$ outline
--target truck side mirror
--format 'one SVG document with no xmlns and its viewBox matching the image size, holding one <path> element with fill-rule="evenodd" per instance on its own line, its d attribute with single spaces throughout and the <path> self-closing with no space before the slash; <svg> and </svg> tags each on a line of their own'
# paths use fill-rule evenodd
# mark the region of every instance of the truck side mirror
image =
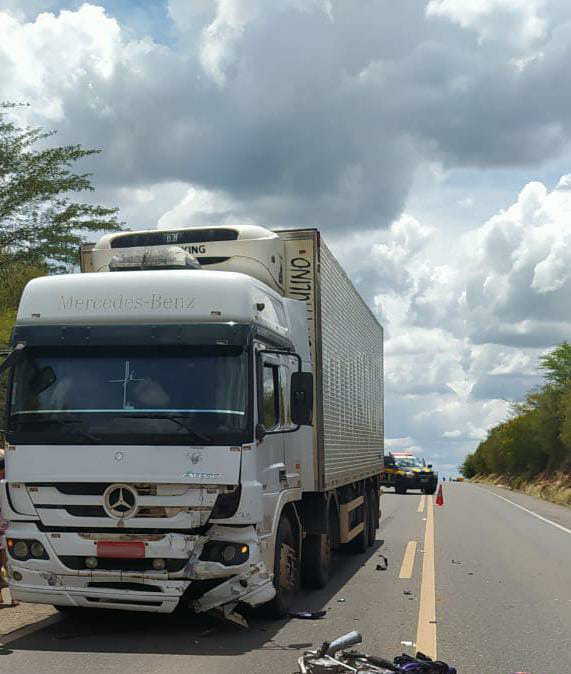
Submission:
<svg viewBox="0 0 571 674">
<path fill-rule="evenodd" d="M 255 439 L 258 441 L 262 441 L 266 434 L 266 431 L 263 425 L 264 424 L 256 424 L 255 431 Z"/>
<path fill-rule="evenodd" d="M 303 426 L 311 426 L 313 413 L 313 374 L 306 372 L 294 372 L 291 377 L 291 389 L 290 406 L 292 422 L 296 425 Z"/>
<path fill-rule="evenodd" d="M 428 464 L 427 466 L 430 470 L 433 466 L 433 464 Z"/>
</svg>

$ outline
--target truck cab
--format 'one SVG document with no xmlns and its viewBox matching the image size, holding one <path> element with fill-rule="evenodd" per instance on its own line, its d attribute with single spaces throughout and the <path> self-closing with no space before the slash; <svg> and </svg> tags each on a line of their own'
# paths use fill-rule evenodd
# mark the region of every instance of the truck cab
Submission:
<svg viewBox="0 0 571 674">
<path fill-rule="evenodd" d="M 331 546 L 352 542 L 361 551 L 373 542 L 378 519 L 382 440 L 382 331 L 332 257 L 329 268 L 315 230 L 277 234 L 257 226 L 115 233 L 82 250 L 82 273 L 36 278 L 27 285 L 21 299 L 7 364 L 10 368 L 6 451 L 7 477 L 0 489 L 3 512 L 10 523 L 7 533 L 11 594 L 16 600 L 52 604 L 63 610 L 76 607 L 169 612 L 182 605 L 197 612 L 216 611 L 233 621 L 244 622 L 235 609 L 240 604 L 255 606 L 271 602 L 276 616 L 286 615 L 301 574 L 321 585 L 326 583 Z M 342 289 L 361 312 L 344 331 L 350 338 L 336 345 L 337 361 L 328 354 L 330 326 L 345 319 L 333 299 L 322 302 L 321 291 L 339 294 Z M 343 436 L 328 427 L 328 405 L 338 405 L 348 445 L 328 449 Z M 333 375 L 344 378 L 346 369 L 352 376 L 348 387 L 332 389 Z M 349 332 L 357 327 L 371 343 L 360 344 Z M 344 396 L 359 407 L 343 409 Z"/>
</svg>

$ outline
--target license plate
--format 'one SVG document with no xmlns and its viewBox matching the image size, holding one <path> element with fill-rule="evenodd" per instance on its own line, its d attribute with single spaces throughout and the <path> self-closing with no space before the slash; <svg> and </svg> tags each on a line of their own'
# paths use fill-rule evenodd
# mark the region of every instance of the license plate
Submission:
<svg viewBox="0 0 571 674">
<path fill-rule="evenodd" d="M 138 559 L 145 557 L 145 543 L 141 541 L 98 541 L 96 551 L 97 557 L 106 558 L 115 558 Z"/>
</svg>

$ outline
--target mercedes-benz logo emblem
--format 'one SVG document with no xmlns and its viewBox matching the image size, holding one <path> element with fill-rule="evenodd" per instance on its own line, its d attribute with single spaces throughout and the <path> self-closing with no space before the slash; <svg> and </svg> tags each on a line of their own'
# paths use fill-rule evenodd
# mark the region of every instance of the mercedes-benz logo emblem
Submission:
<svg viewBox="0 0 571 674">
<path fill-rule="evenodd" d="M 104 493 L 104 509 L 109 516 L 118 519 L 127 519 L 132 517 L 136 514 L 138 509 L 137 502 L 137 493 L 133 487 L 125 484 L 115 484 L 108 487 Z"/>
</svg>

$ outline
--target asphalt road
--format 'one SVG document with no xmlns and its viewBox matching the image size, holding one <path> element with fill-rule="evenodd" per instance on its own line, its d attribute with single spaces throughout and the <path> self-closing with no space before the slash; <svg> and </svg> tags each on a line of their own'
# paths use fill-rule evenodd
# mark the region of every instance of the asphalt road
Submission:
<svg viewBox="0 0 571 674">
<path fill-rule="evenodd" d="M 313 621 L 294 619 L 274 623 L 254 616 L 246 633 L 203 618 L 101 612 L 78 619 L 63 618 L 30 633 L 10 635 L 0 647 L 0 671 L 15 674 L 46 671 L 69 674 L 98 672 L 132 674 L 268 672 L 289 674 L 296 671 L 296 661 L 303 650 L 357 628 L 364 636 L 363 650 L 391 657 L 402 651 L 413 652 L 412 642 L 458 667 L 460 674 L 571 674 L 571 511 L 500 489 L 444 483 L 445 506 L 437 507 L 414 492 L 402 497 L 389 493 L 383 497 L 383 518 L 375 546 L 364 556 L 338 556 L 333 578 L 326 590 L 306 592 L 298 599 L 298 610 L 328 609 L 325 618 Z M 388 560 L 388 570 L 377 569 L 383 554 Z"/>
</svg>

